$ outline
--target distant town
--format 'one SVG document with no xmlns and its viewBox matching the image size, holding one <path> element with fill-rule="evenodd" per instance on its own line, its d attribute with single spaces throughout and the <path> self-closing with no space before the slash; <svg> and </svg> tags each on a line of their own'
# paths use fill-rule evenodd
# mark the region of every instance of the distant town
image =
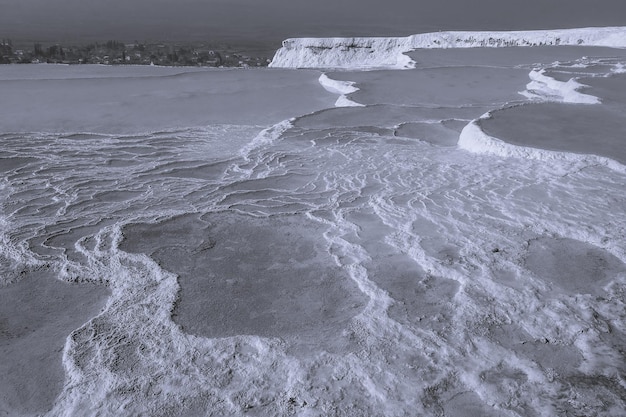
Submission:
<svg viewBox="0 0 626 417">
<path fill-rule="evenodd" d="M 181 66 L 238 67 L 260 67 L 267 66 L 271 60 L 268 51 L 247 51 L 225 45 L 215 46 L 199 43 L 143 43 L 137 42 L 127 43 L 111 40 L 101 43 L 96 42 L 80 46 L 69 46 L 58 44 L 43 45 L 42 43 L 34 43 L 30 45 L 14 42 L 9 39 L 3 39 L 0 44 L 0 64 L 50 63 L 63 64 L 140 65 Z"/>
</svg>

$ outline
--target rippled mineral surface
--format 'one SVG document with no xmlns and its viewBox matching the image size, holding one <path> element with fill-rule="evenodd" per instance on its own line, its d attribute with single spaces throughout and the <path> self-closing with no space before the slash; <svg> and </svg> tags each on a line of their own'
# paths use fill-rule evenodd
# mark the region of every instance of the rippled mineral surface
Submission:
<svg viewBox="0 0 626 417">
<path fill-rule="evenodd" d="M 626 357 L 626 169 L 623 156 L 625 57 L 623 50 L 583 47 L 544 47 L 489 50 L 412 51 L 416 69 L 327 72 L 271 69 L 256 71 L 69 67 L 49 73 L 45 66 L 26 66 L 29 77 L 0 72 L 0 125 L 0 269 L 0 349 L 4 376 L 0 385 L 0 415 L 82 415 L 523 416 L 581 415 L 620 416 L 626 408 Z M 319 83 L 354 82 L 342 101 Z"/>
</svg>

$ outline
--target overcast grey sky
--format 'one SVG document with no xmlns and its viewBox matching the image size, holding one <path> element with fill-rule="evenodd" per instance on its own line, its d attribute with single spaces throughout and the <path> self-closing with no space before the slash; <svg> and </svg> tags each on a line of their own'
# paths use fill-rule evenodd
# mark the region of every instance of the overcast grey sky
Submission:
<svg viewBox="0 0 626 417">
<path fill-rule="evenodd" d="M 186 40 L 217 39 L 233 41 L 255 41 L 278 42 L 286 37 L 309 36 L 338 36 L 401 35 L 440 30 L 489 30 L 538 29 L 593 26 L 626 25 L 626 0 L 0 0 L 0 37 L 40 40 L 94 40 L 98 39 L 141 40 Z"/>
</svg>

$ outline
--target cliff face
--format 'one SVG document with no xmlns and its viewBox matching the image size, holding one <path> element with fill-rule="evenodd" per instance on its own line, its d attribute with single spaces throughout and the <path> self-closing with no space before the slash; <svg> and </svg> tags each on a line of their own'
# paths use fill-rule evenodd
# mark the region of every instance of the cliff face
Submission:
<svg viewBox="0 0 626 417">
<path fill-rule="evenodd" d="M 270 66 L 284 68 L 347 68 L 356 69 L 389 68 L 396 69 L 411 68 L 414 63 L 403 53 L 422 48 L 464 48 L 487 47 L 536 46 L 545 45 L 580 45 L 614 47 L 621 48 L 626 47 L 626 27 L 608 27 L 606 28 L 589 28 L 554 30 L 498 32 L 442 32 L 419 34 L 406 37 L 372 38 L 294 38 L 283 41 L 283 46 L 276 53 Z"/>
<path fill-rule="evenodd" d="M 306 38 L 285 40 L 282 47 L 276 53 L 270 66 L 288 68 L 373 68 L 377 67 L 408 68 L 412 67 L 412 60 L 402 53 L 412 50 L 411 37 L 403 38 Z"/>
</svg>

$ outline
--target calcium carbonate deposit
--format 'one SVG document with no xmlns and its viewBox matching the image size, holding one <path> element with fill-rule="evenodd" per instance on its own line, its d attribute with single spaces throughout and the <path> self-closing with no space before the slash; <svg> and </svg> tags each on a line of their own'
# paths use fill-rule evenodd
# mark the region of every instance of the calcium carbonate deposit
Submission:
<svg viewBox="0 0 626 417">
<path fill-rule="evenodd" d="M 624 27 L 537 32 L 489 33 L 445 32 L 399 39 L 287 40 L 274 58 L 271 69 L 247 70 L 27 65 L 0 68 L 0 355 L 0 415 L 93 416 L 623 416 L 626 405 L 626 137 L 626 59 Z"/>
</svg>

